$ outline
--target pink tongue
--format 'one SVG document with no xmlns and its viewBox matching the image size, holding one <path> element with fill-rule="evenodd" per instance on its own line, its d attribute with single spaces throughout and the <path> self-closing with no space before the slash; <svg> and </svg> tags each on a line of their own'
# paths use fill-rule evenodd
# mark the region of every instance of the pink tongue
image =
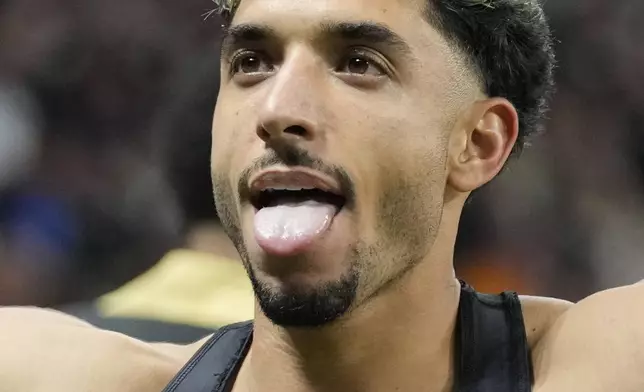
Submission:
<svg viewBox="0 0 644 392">
<path fill-rule="evenodd" d="M 328 229 L 337 209 L 332 205 L 311 201 L 303 203 L 291 204 L 262 208 L 255 214 L 254 225 L 255 236 L 258 243 L 266 252 L 286 256 L 297 254 L 317 237 Z"/>
</svg>

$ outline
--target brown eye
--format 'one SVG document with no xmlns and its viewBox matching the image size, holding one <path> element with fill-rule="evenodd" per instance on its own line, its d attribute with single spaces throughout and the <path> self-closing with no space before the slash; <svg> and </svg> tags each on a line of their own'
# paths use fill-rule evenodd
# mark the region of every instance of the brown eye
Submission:
<svg viewBox="0 0 644 392">
<path fill-rule="evenodd" d="M 272 65 L 270 65 L 265 57 L 257 53 L 250 52 L 239 54 L 233 61 L 232 68 L 233 73 L 250 74 L 264 73 L 272 71 Z"/>
<path fill-rule="evenodd" d="M 364 59 L 358 57 L 354 57 L 349 59 L 347 65 L 347 69 L 350 73 L 361 74 L 365 74 L 369 72 L 370 65 L 368 61 Z"/>
<path fill-rule="evenodd" d="M 375 61 L 363 55 L 354 54 L 346 58 L 341 66 L 338 70 L 340 72 L 356 75 L 365 76 L 380 76 L 385 75 L 383 68 Z"/>
<path fill-rule="evenodd" d="M 261 61 L 258 57 L 254 56 L 247 56 L 240 60 L 239 67 L 240 72 L 247 73 L 254 73 L 259 71 L 261 66 Z"/>
</svg>

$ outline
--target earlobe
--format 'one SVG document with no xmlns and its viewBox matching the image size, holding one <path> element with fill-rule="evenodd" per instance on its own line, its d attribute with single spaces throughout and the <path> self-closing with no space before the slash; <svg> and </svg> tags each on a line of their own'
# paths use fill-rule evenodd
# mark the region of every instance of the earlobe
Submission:
<svg viewBox="0 0 644 392">
<path fill-rule="evenodd" d="M 456 130 L 454 139 L 450 145 L 450 171 L 448 181 L 449 185 L 459 192 L 470 192 L 480 187 L 491 180 L 500 172 L 506 161 L 518 136 L 518 114 L 512 104 L 504 98 L 493 98 L 475 103 L 464 120 L 459 123 L 461 128 Z"/>
</svg>

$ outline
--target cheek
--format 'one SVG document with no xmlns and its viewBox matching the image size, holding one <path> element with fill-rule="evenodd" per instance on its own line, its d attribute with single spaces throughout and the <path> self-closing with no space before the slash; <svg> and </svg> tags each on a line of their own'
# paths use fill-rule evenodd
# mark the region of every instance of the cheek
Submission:
<svg viewBox="0 0 644 392">
<path fill-rule="evenodd" d="M 396 230 L 400 230 L 404 224 L 412 224 L 414 215 L 427 216 L 427 220 L 434 216 L 437 200 L 442 200 L 442 194 L 445 185 L 446 145 L 441 135 L 443 129 L 438 125 L 432 126 L 431 116 L 413 116 L 380 116 L 378 121 L 370 122 L 368 127 L 370 131 L 365 138 L 359 152 L 351 157 L 360 165 L 357 166 L 360 203 L 361 228 L 370 238 L 376 238 L 383 233 L 373 228 L 387 223 L 382 220 L 395 220 L 401 223 Z"/>
<path fill-rule="evenodd" d="M 424 111 L 420 105 L 409 102 L 404 116 L 393 117 L 389 126 L 379 137 L 382 141 L 378 146 L 374 146 L 380 158 L 379 163 L 387 180 L 394 182 L 398 179 L 407 179 L 406 182 L 410 184 L 417 184 L 422 189 L 426 185 L 434 184 L 441 176 L 445 170 L 448 136 L 448 128 L 445 124 L 441 115 L 430 111 Z"/>
<path fill-rule="evenodd" d="M 237 130 L 240 126 L 240 116 L 239 109 L 229 104 L 223 104 L 227 102 L 225 98 L 216 106 L 213 119 L 212 130 L 212 139 L 213 157 L 218 157 L 232 154 L 234 149 L 230 148 L 234 144 L 238 134 Z"/>
<path fill-rule="evenodd" d="M 379 243 L 402 260 L 418 260 L 424 256 L 431 247 L 440 227 L 444 198 L 445 177 L 444 163 L 431 154 L 420 152 L 412 155 L 413 159 L 405 157 L 390 166 L 383 170 L 382 190 L 379 194 L 374 215 L 376 220 L 375 232 Z"/>
<path fill-rule="evenodd" d="M 234 113 L 229 114 L 222 108 L 218 108 L 213 121 L 211 159 L 211 173 L 215 196 L 218 206 L 226 203 L 226 208 L 233 208 L 236 204 L 234 201 L 236 200 L 234 182 L 235 184 L 235 161 L 236 155 L 240 149 L 234 147 L 238 143 L 235 129 L 239 126 L 236 124 Z"/>
<path fill-rule="evenodd" d="M 390 153 L 387 164 L 380 164 L 381 178 L 379 198 L 380 211 L 397 209 L 399 213 L 416 214 L 419 219 L 428 214 L 433 215 L 435 206 L 442 203 L 442 197 L 446 181 L 446 174 L 444 154 L 439 150 L 435 151 L 428 147 L 420 148 L 416 145 L 409 145 L 405 142 L 397 145 L 401 154 Z M 397 219 L 395 216 L 390 219 Z"/>
<path fill-rule="evenodd" d="M 222 103 L 231 101 L 224 98 L 216 108 L 213 120 L 212 135 L 212 142 L 211 159 L 213 172 L 224 174 L 231 174 L 231 170 L 241 169 L 248 164 L 247 160 L 247 156 L 256 146 L 259 139 L 256 134 L 252 121 L 254 117 L 251 109 L 238 105 L 224 104 Z"/>
<path fill-rule="evenodd" d="M 215 138 L 213 134 L 213 141 L 211 153 L 211 173 L 213 184 L 215 191 L 218 191 L 230 181 L 231 165 L 231 156 L 233 152 L 232 149 L 221 147 L 229 143 L 224 144 L 224 140 L 221 138 Z"/>
</svg>

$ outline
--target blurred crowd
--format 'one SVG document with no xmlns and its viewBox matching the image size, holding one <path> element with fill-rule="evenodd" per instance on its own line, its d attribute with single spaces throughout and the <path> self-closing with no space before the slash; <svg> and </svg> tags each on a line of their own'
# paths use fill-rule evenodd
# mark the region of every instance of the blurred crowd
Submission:
<svg viewBox="0 0 644 392">
<path fill-rule="evenodd" d="M 194 239 L 195 228 L 216 224 L 209 175 L 210 124 L 218 86 L 218 47 L 221 23 L 216 16 L 205 18 L 213 4 L 207 1 L 124 0 L 0 0 L 0 304 L 28 304 L 52 306 L 93 298 L 119 286 L 150 268 L 171 249 L 208 243 L 207 229 Z M 644 2 L 637 0 L 556 0 L 545 4 L 557 39 L 558 65 L 558 91 L 552 105 L 546 133 L 535 138 L 528 149 L 497 180 L 474 195 L 466 207 L 457 244 L 457 273 L 483 292 L 513 288 L 525 294 L 551 295 L 576 300 L 596 290 L 644 279 L 644 89 L 640 88 L 644 77 Z"/>
</svg>

